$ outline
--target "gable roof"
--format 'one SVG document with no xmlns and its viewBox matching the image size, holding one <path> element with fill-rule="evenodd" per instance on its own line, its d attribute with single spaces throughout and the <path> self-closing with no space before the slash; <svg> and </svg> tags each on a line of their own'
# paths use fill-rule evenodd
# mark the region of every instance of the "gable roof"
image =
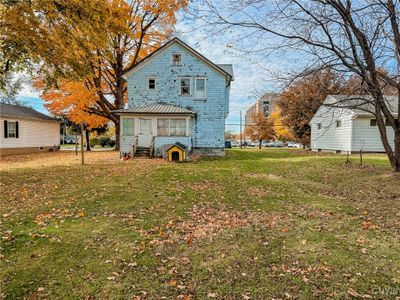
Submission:
<svg viewBox="0 0 400 300">
<path fill-rule="evenodd" d="M 341 109 L 345 109 L 350 111 L 356 116 L 372 116 L 372 112 L 374 111 L 373 97 L 370 95 L 328 95 L 322 104 L 314 115 L 310 122 L 316 117 L 324 117 L 325 114 L 329 114 L 332 110 Z M 394 115 L 398 115 L 398 96 L 390 95 L 385 95 L 384 98 L 387 105 L 389 109 Z M 326 112 L 321 114 L 321 110 L 326 107 L 329 110 Z"/>
<path fill-rule="evenodd" d="M 369 114 L 368 111 L 374 111 L 374 98 L 370 95 L 328 95 L 323 104 L 323 105 L 333 107 L 330 105 L 335 105 L 335 108 L 345 108 L 349 109 L 354 112 L 355 115 L 362 115 Z M 386 95 L 385 94 L 384 99 L 391 113 L 396 114 L 398 113 L 398 96 Z"/>
<path fill-rule="evenodd" d="M 177 147 L 183 151 L 185 151 L 187 148 L 188 147 L 179 142 L 176 142 L 176 143 L 169 147 L 166 151 L 168 151 L 174 147 Z"/>
<path fill-rule="evenodd" d="M 51 121 L 60 122 L 56 119 L 51 117 L 37 111 L 31 108 L 17 105 L 13 105 L 4 103 L 0 103 L 0 116 L 7 117 L 25 118 L 32 119 Z"/>
<path fill-rule="evenodd" d="M 187 44 L 175 36 L 174 38 L 167 42 L 159 48 L 147 56 L 138 63 L 137 62 L 136 66 L 122 76 L 125 80 L 133 73 L 159 54 L 164 50 L 175 43 L 179 44 L 194 55 L 212 67 L 217 71 L 227 77 L 229 81 L 233 81 L 233 69 L 232 65 L 228 64 L 221 64 L 219 65 L 212 62 L 204 56 L 195 50 Z"/>
<path fill-rule="evenodd" d="M 147 114 L 187 114 L 185 115 L 191 114 L 195 114 L 195 112 L 191 111 L 191 110 L 180 107 L 165 103 L 161 102 L 144 106 L 134 107 L 112 111 L 115 113 L 126 113 Z"/>
</svg>

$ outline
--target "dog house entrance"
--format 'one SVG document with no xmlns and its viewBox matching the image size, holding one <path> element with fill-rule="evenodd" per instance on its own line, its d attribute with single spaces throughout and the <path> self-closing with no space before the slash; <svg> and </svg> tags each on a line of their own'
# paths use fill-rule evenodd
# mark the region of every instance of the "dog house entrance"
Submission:
<svg viewBox="0 0 400 300">
<path fill-rule="evenodd" d="M 172 161 L 179 161 L 179 152 L 177 151 L 173 151 L 171 155 Z"/>
</svg>

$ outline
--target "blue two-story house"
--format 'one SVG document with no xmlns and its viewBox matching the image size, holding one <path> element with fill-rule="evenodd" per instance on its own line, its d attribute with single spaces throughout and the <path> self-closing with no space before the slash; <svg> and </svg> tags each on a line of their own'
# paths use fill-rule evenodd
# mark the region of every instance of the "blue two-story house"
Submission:
<svg viewBox="0 0 400 300">
<path fill-rule="evenodd" d="M 229 111 L 229 95 L 231 82 L 233 78 L 233 69 L 231 64 L 215 64 L 196 51 L 178 38 L 174 38 L 145 58 L 124 76 L 128 86 L 128 102 L 125 109 L 116 111 L 120 116 L 121 123 L 120 149 L 121 153 L 134 153 L 140 151 L 150 151 L 157 156 L 162 156 L 168 147 L 178 142 L 186 146 L 189 152 L 213 155 L 224 155 L 224 142 L 225 120 Z"/>
</svg>

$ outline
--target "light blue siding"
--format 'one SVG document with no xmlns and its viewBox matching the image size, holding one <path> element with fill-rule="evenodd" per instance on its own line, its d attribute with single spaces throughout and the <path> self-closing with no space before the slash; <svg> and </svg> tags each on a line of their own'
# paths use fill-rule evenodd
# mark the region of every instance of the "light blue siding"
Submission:
<svg viewBox="0 0 400 300">
<path fill-rule="evenodd" d="M 224 142 L 225 120 L 229 110 L 229 83 L 226 77 L 221 73 L 177 43 L 174 43 L 158 53 L 127 78 L 128 86 L 128 106 L 132 107 L 148 105 L 157 102 L 163 102 L 189 109 L 196 113 L 192 128 L 192 139 L 194 148 L 224 148 Z M 206 100 L 196 100 L 194 96 L 195 90 L 195 77 L 207 77 L 207 87 Z M 191 77 L 191 96 L 183 96 L 179 95 L 180 77 Z M 182 66 L 171 66 L 171 57 L 173 53 L 181 53 Z M 148 90 L 148 78 L 156 78 L 156 86 L 155 90 Z"/>
</svg>

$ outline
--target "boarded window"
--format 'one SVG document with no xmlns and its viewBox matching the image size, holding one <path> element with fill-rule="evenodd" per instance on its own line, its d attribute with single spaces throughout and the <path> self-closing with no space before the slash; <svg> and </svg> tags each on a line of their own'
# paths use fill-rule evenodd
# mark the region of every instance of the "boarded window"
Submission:
<svg viewBox="0 0 400 300">
<path fill-rule="evenodd" d="M 180 95 L 191 95 L 191 88 L 190 84 L 191 82 L 190 78 L 181 78 L 180 83 Z"/>
<path fill-rule="evenodd" d="M 185 136 L 186 134 L 186 120 L 184 119 L 171 119 L 170 122 L 170 135 L 173 136 Z"/>
<path fill-rule="evenodd" d="M 157 122 L 157 132 L 158 136 L 168 136 L 169 134 L 169 119 L 158 119 Z"/>
<path fill-rule="evenodd" d="M 134 134 L 134 119 L 132 118 L 124 118 L 123 121 L 123 135 L 129 136 L 133 136 Z"/>
<path fill-rule="evenodd" d="M 205 99 L 206 97 L 206 79 L 204 78 L 196 78 L 195 86 L 196 98 L 199 99 Z"/>
<path fill-rule="evenodd" d="M 172 65 L 176 66 L 180 66 L 181 64 L 181 54 L 172 54 Z"/>
<path fill-rule="evenodd" d="M 156 82 L 155 78 L 149 78 L 148 81 L 148 87 L 150 90 L 154 90 L 156 86 Z"/>
</svg>

